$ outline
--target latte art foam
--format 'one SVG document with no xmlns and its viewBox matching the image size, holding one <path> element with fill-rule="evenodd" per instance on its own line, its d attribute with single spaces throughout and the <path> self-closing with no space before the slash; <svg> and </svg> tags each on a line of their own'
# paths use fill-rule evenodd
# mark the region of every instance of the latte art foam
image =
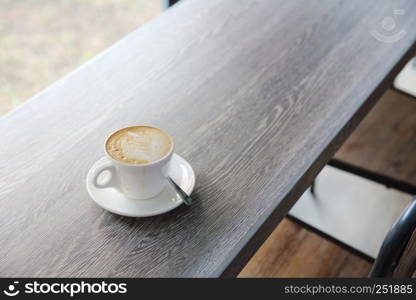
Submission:
<svg viewBox="0 0 416 300">
<path fill-rule="evenodd" d="M 114 133 L 107 141 L 105 146 L 108 154 L 115 159 L 119 161 L 131 164 L 147 164 L 159 160 L 168 154 L 172 146 L 171 138 L 164 132 L 156 128 L 144 126 L 136 126 L 122 129 Z"/>
</svg>

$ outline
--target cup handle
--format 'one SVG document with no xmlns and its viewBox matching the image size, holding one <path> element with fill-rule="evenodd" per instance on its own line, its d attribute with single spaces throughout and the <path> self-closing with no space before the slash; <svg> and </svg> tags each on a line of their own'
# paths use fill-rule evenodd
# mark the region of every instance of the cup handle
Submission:
<svg viewBox="0 0 416 300">
<path fill-rule="evenodd" d="M 102 165 L 93 171 L 92 178 L 92 184 L 97 188 L 103 188 L 116 187 L 116 176 L 115 167 L 110 163 L 112 162 L 106 162 L 106 163 Z M 108 171 L 110 174 L 109 178 L 102 183 L 98 183 L 97 179 L 100 174 L 105 171 Z"/>
</svg>

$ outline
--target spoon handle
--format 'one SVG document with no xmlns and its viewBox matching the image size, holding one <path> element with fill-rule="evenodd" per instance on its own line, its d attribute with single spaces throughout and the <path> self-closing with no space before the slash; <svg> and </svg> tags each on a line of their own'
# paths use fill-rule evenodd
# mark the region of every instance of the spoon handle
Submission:
<svg viewBox="0 0 416 300">
<path fill-rule="evenodd" d="M 180 196 L 185 204 L 189 206 L 193 204 L 193 199 L 187 194 L 174 182 L 172 178 L 168 176 L 167 178 L 169 182 L 174 188 Z"/>
</svg>

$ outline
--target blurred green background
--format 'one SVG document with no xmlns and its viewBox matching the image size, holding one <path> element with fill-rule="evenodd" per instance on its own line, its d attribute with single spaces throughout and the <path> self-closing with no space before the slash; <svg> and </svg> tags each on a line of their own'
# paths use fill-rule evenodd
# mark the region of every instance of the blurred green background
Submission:
<svg viewBox="0 0 416 300">
<path fill-rule="evenodd" d="M 5 114 L 72 70 L 109 46 L 139 26 L 147 22 L 161 13 L 161 0 L 0 0 L 0 115 Z"/>
</svg>

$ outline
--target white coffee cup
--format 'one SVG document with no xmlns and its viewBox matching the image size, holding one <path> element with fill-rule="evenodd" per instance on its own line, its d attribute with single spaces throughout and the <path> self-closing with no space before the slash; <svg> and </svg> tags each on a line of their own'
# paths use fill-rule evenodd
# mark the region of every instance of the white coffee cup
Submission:
<svg viewBox="0 0 416 300">
<path fill-rule="evenodd" d="M 107 142 L 117 131 L 109 136 L 104 143 L 104 150 L 105 154 L 108 159 L 108 162 L 96 169 L 91 177 L 92 184 L 97 188 L 115 188 L 124 194 L 127 198 L 138 199 L 146 199 L 154 197 L 162 191 L 167 181 L 166 177 L 169 169 L 169 165 L 173 152 L 173 140 L 167 133 L 160 129 L 155 128 L 165 133 L 170 138 L 170 150 L 161 158 L 155 161 L 143 164 L 135 164 L 127 163 L 114 159 L 107 151 L 106 146 Z M 106 170 L 109 174 L 104 182 L 99 182 L 98 177 Z"/>
</svg>

